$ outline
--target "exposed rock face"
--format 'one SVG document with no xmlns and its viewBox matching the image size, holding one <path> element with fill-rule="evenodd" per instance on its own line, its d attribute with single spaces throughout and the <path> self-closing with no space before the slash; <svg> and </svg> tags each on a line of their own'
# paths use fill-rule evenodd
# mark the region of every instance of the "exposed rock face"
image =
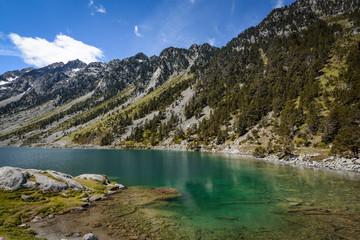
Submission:
<svg viewBox="0 0 360 240">
<path fill-rule="evenodd" d="M 70 175 L 50 170 L 44 171 L 32 169 L 22 169 L 8 166 L 0 168 L 0 189 L 8 190 L 12 190 L 25 189 L 32 190 L 39 189 L 45 191 L 62 191 L 71 189 L 76 190 L 84 190 L 85 187 L 73 179 L 89 179 L 96 180 L 100 182 L 109 183 L 108 178 L 102 175 L 92 174 L 85 174 L 85 176 L 81 177 L 82 175 L 76 178 L 74 178 Z"/>
</svg>

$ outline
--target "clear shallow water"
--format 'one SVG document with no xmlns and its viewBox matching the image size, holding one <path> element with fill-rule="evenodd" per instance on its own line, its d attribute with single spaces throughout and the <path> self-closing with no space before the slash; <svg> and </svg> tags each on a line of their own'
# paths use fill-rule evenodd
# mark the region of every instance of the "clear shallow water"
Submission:
<svg viewBox="0 0 360 240">
<path fill-rule="evenodd" d="M 353 175 L 315 169 L 305 169 L 268 163 L 249 159 L 239 159 L 228 156 L 203 153 L 139 150 L 92 150 L 58 149 L 4 148 L 0 148 L 0 166 L 12 166 L 26 168 L 50 169 L 70 174 L 74 176 L 85 173 L 95 173 L 108 175 L 110 179 L 129 186 L 166 187 L 177 188 L 183 193 L 183 197 L 170 203 L 163 211 L 174 220 L 179 222 L 184 229 L 189 229 L 203 239 L 235 239 L 241 236 L 248 238 L 271 238 L 294 239 L 298 238 L 317 239 L 322 236 L 314 235 L 311 228 L 304 229 L 292 222 L 304 224 L 323 220 L 294 215 L 286 216 L 278 214 L 294 208 L 296 204 L 301 203 L 301 207 L 321 206 L 334 211 L 344 206 L 355 212 L 360 210 L 360 178 Z"/>
</svg>

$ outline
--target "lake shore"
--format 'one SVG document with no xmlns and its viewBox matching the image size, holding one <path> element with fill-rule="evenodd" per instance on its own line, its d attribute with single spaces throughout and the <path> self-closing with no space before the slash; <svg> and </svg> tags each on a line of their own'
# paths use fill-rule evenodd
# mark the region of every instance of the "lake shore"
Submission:
<svg viewBox="0 0 360 240">
<path fill-rule="evenodd" d="M 181 193 L 177 189 L 164 187 L 160 188 L 131 187 L 127 188 L 120 184 L 110 181 L 105 175 L 93 174 L 83 174 L 76 177 L 63 173 L 49 170 L 28 169 L 4 166 L 0 168 L 0 200 L 1 204 L 0 211 L 0 239 L 61 239 L 96 239 L 88 237 L 93 234 L 100 239 L 159 239 L 174 235 L 177 229 L 177 225 L 161 215 L 157 208 L 161 209 L 167 205 L 167 201 L 180 197 Z"/>
<path fill-rule="evenodd" d="M 360 159 L 356 158 L 349 159 L 349 158 L 331 156 L 320 160 L 311 160 L 315 155 L 299 154 L 295 154 L 285 157 L 284 156 L 280 157 L 274 154 L 269 155 L 262 158 L 255 157 L 249 153 L 241 152 L 233 148 L 229 147 L 229 148 L 218 150 L 216 149 L 212 150 L 200 149 L 199 152 L 207 152 L 225 154 L 230 154 L 242 158 L 251 158 L 263 161 L 294 166 L 297 166 L 311 168 L 319 168 L 333 170 L 337 171 L 350 172 L 360 174 Z M 152 149 L 161 150 L 184 151 L 190 151 L 183 148 L 179 148 L 175 147 L 156 147 Z"/>
<path fill-rule="evenodd" d="M 31 225 L 29 229 L 48 239 L 79 239 L 91 232 L 100 239 L 169 239 L 165 236 L 172 236 L 171 239 L 237 239 L 240 235 L 244 239 L 288 239 L 288 235 L 295 239 L 308 239 L 316 233 L 319 239 L 327 235 L 329 240 L 334 233 L 351 239 L 358 239 L 360 233 L 352 231 L 358 227 L 359 216 L 358 193 L 353 190 L 359 188 L 358 176 L 343 183 L 344 178 L 353 174 L 340 174 L 328 171 L 321 171 L 292 168 L 250 160 L 238 161 L 235 154 L 228 153 L 226 158 L 220 156 L 225 153 L 215 154 L 160 151 L 100 151 L 62 150 L 66 152 L 72 152 L 76 159 L 79 154 L 92 155 L 96 152 L 101 153 L 105 159 L 112 155 L 116 159 L 125 160 L 117 167 L 126 166 L 128 170 L 117 173 L 125 179 L 113 178 L 117 182 L 122 182 L 139 187 L 124 175 L 132 168 L 131 175 L 152 172 L 150 166 L 144 164 L 151 155 L 155 161 L 168 166 L 172 159 L 183 156 L 184 165 L 191 181 L 185 179 L 180 185 L 174 183 L 185 175 L 178 164 L 171 164 L 171 168 L 162 169 L 163 175 L 172 177 L 153 186 L 168 186 L 180 189 L 184 196 L 174 201 L 158 201 L 152 202 L 154 190 L 161 194 L 163 190 L 144 188 L 134 191 L 132 187 L 110 195 L 103 201 L 90 202 L 97 207 L 88 206 L 83 209 L 63 214 L 57 214 L 43 204 L 53 197 L 59 202 L 68 202 L 73 198 L 60 194 L 42 196 L 40 192 L 26 194 L 15 191 L 3 199 L 12 204 L 15 198 L 21 203 L 23 195 L 27 195 L 31 201 L 26 203 L 41 207 L 33 214 L 27 216 L 26 224 L 39 216 L 40 220 Z M 20 150 L 27 153 L 44 152 L 50 156 L 62 151 L 45 149 L 8 149 L 15 152 Z M 115 177 L 111 172 L 96 169 L 95 173 L 105 173 Z M 15 221 L 12 226 L 19 227 L 25 221 Z M 75 199 L 82 199 L 81 193 L 72 193 Z M 214 173 L 220 173 L 223 180 L 219 182 Z M 140 162 L 132 161 L 141 156 L 146 160 Z M 134 166 L 147 166 L 143 172 Z M 51 171 L 41 172 L 50 178 Z M 346 223 L 349 228 L 337 230 Z M 84 158 L 85 165 L 91 163 L 88 158 Z M 72 173 L 66 170 L 60 170 L 75 175 L 84 173 Z M 42 167 L 34 166 L 39 169 L 49 169 L 46 166 Z M 33 181 L 31 170 L 28 180 Z M 132 158 L 127 154 L 135 154 L 136 158 Z M 213 171 L 207 167 L 213 163 Z M 248 214 L 254 217 L 247 221 Z M 125 162 L 137 164 L 127 166 Z M 83 172 L 93 172 L 90 168 Z M 323 232 L 318 232 L 320 224 Z M 300 232 L 298 224 L 303 225 Z M 201 209 L 204 204 L 209 207 Z M 193 165 L 196 161 L 200 165 Z M 207 161 L 210 157 L 214 160 Z M 208 177 L 204 178 L 203 172 Z M 201 171 L 190 171 L 194 169 Z M 41 185 L 34 175 L 36 181 Z"/>
<path fill-rule="evenodd" d="M 151 189 L 139 187 L 130 187 L 108 196 L 106 200 L 98 201 L 91 206 L 81 211 L 76 211 L 58 215 L 50 219 L 46 218 L 40 221 L 34 223 L 30 223 L 30 229 L 34 230 L 39 238 L 45 238 L 49 240 L 64 239 L 82 239 L 85 234 L 91 233 L 100 240 L 117 239 L 123 240 L 132 239 L 148 240 L 153 239 L 165 239 L 168 237 L 175 238 L 179 228 L 176 223 L 170 221 L 168 217 L 155 210 L 156 206 L 160 208 L 167 205 L 167 201 L 182 195 L 177 190 L 169 188 L 163 188 Z"/>
<path fill-rule="evenodd" d="M 360 174 L 360 158 L 349 158 L 333 156 L 325 157 L 321 159 L 317 159 L 318 154 L 296 154 L 285 156 L 278 156 L 274 154 L 268 155 L 262 158 L 252 156 L 252 151 L 241 151 L 233 144 L 226 145 L 216 149 L 207 149 L 201 148 L 197 150 L 189 150 L 185 144 L 175 144 L 171 145 L 145 146 L 136 146 L 129 149 L 143 149 L 160 150 L 169 151 L 204 152 L 224 154 L 229 154 L 241 158 L 251 158 L 263 161 L 280 164 L 303 167 L 310 168 L 318 168 Z M 54 143 L 56 144 L 44 144 L 30 147 L 49 148 L 56 148 L 63 149 L 61 148 L 74 149 L 126 149 L 122 147 L 89 145 L 74 145 L 60 144 Z"/>
</svg>

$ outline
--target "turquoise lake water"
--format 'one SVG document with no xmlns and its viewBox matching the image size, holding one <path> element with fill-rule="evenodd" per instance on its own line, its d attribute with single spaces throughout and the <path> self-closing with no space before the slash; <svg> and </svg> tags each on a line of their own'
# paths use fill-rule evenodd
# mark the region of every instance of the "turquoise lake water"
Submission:
<svg viewBox="0 0 360 240">
<path fill-rule="evenodd" d="M 0 148 L 0 166 L 12 166 L 24 168 L 49 169 L 70 174 L 74 176 L 86 173 L 106 174 L 110 179 L 128 186 L 171 187 L 179 189 L 184 196 L 172 202 L 165 208 L 161 210 L 182 224 L 184 228 L 189 228 L 204 239 L 271 239 L 320 239 L 326 232 L 313 227 L 312 221 L 317 222 L 322 220 L 293 214 L 288 216 L 281 213 L 297 207 L 315 207 L 320 206 L 335 211 L 345 205 L 352 212 L 360 211 L 360 178 L 355 175 L 316 169 L 306 169 L 270 163 L 249 159 L 242 159 L 232 156 L 207 153 L 142 150 L 93 150 L 59 149 L 5 148 Z"/>
</svg>

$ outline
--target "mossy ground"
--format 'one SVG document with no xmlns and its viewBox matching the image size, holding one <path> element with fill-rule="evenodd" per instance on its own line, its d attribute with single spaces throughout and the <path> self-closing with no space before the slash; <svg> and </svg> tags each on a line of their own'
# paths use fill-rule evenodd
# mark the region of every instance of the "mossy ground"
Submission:
<svg viewBox="0 0 360 240">
<path fill-rule="evenodd" d="M 103 194 L 111 188 L 99 182 L 92 180 L 79 180 L 80 183 L 95 191 L 78 191 L 70 190 L 63 192 L 48 192 L 44 193 L 39 190 L 35 191 L 23 190 L 12 191 L 0 190 L 0 236 L 3 236 L 7 239 L 17 239 L 21 240 L 28 239 L 39 239 L 35 237 L 35 232 L 24 227 L 19 227 L 19 225 L 29 222 L 36 216 L 45 217 L 51 214 L 56 214 L 73 209 L 84 204 L 83 198 L 93 194 Z M 25 201 L 20 197 L 23 195 L 30 196 L 29 200 Z"/>
</svg>

